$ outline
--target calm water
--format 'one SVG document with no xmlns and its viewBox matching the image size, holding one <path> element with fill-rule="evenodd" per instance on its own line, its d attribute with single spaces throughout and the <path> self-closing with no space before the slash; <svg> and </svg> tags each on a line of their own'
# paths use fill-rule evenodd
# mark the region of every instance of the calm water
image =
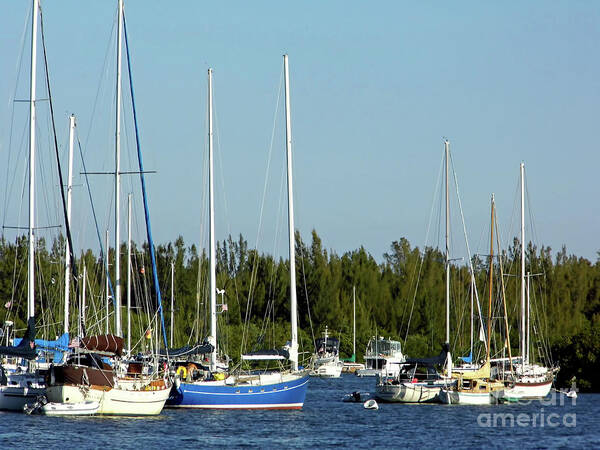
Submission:
<svg viewBox="0 0 600 450">
<path fill-rule="evenodd" d="M 300 411 L 206 411 L 164 410 L 160 416 L 152 418 L 53 418 L 12 413 L 0 413 L 0 448 L 56 447 L 71 448 L 182 448 L 247 446 L 252 447 L 372 447 L 380 448 L 401 447 L 469 447 L 600 448 L 600 394 L 580 394 L 573 406 L 571 399 L 551 401 L 520 404 L 475 407 L 463 406 L 380 404 L 380 410 L 366 410 L 359 404 L 341 402 L 342 395 L 357 390 L 372 392 L 375 380 L 348 375 L 338 380 L 311 379 L 304 408 Z"/>
</svg>

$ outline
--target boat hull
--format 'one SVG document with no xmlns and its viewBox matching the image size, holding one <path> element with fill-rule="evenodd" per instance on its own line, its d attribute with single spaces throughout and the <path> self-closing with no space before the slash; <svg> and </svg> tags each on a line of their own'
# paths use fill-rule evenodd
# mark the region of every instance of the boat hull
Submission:
<svg viewBox="0 0 600 450">
<path fill-rule="evenodd" d="M 155 390 L 137 390 L 121 389 L 117 387 L 101 386 L 58 385 L 47 387 L 47 397 L 50 402 L 57 403 L 75 403 L 98 402 L 99 406 L 96 414 L 105 415 L 146 416 L 160 414 L 170 393 L 170 389 L 166 387 Z"/>
<path fill-rule="evenodd" d="M 441 389 L 439 395 L 439 400 L 441 403 L 467 405 L 489 405 L 498 403 L 498 399 L 503 396 L 503 391 L 483 392 L 479 393 L 475 392 L 464 392 L 453 390 Z"/>
<path fill-rule="evenodd" d="M 327 378 L 339 378 L 341 375 L 343 366 L 340 362 L 335 364 L 324 364 L 315 368 L 315 369 L 310 372 L 310 376 L 316 377 Z"/>
<path fill-rule="evenodd" d="M 7 377 L 7 384 L 0 386 L 0 410 L 11 411 L 17 411 L 22 412 L 26 404 L 36 401 L 37 397 L 45 394 L 46 388 L 42 378 L 32 374 L 9 374 Z"/>
<path fill-rule="evenodd" d="M 441 386 L 437 385 L 427 385 L 416 383 L 401 383 L 397 384 L 377 384 L 375 396 L 378 400 L 385 402 L 418 403 L 429 403 L 438 401 Z"/>
<path fill-rule="evenodd" d="M 243 379 L 237 380 L 233 384 L 227 380 L 203 381 L 190 383 L 186 382 L 181 382 L 178 388 L 175 385 L 165 407 L 170 408 L 228 409 L 301 409 L 304 402 L 309 378 L 308 374 L 296 375 L 269 374 L 254 377 L 245 381 Z"/>
<path fill-rule="evenodd" d="M 508 387 L 504 390 L 504 394 L 503 398 L 512 399 L 534 399 L 545 398 L 550 392 L 552 384 L 552 380 L 543 382 L 533 383 L 515 382 L 514 386 Z"/>
</svg>

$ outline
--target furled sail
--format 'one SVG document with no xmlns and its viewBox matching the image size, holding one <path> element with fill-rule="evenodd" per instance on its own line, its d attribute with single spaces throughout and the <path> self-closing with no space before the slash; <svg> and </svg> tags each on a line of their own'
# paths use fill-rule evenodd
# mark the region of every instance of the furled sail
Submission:
<svg viewBox="0 0 600 450">
<path fill-rule="evenodd" d="M 36 336 L 35 320 L 34 316 L 29 318 L 25 337 L 15 346 L 0 346 L 0 354 L 10 356 L 21 357 L 27 359 L 35 359 L 36 357 L 35 334 Z"/>
<path fill-rule="evenodd" d="M 118 356 L 122 356 L 123 346 L 123 338 L 110 334 L 105 335 L 98 335 L 85 337 L 80 340 L 80 347 L 92 351 L 97 351 L 114 353 Z"/>
</svg>

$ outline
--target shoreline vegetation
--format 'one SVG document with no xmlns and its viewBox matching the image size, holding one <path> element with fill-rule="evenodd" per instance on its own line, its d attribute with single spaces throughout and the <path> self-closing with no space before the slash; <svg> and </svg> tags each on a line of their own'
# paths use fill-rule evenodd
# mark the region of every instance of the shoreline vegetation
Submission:
<svg viewBox="0 0 600 450">
<path fill-rule="evenodd" d="M 340 255 L 324 248 L 317 232 L 313 230 L 309 244 L 296 232 L 296 249 L 300 342 L 300 351 L 312 353 L 312 342 L 327 325 L 332 335 L 340 338 L 342 357 L 352 355 L 352 288 L 356 286 L 356 337 L 357 361 L 361 361 L 368 339 L 376 335 L 402 340 L 405 355 L 437 355 L 445 333 L 445 274 L 443 253 L 440 249 L 412 247 L 405 238 L 393 242 L 380 263 L 363 247 Z M 553 364 L 560 365 L 556 387 L 568 387 L 574 378 L 581 392 L 600 392 L 600 253 L 596 263 L 568 253 L 564 245 L 553 257 L 552 248 L 528 244 L 526 251 L 527 270 L 539 275 L 531 279 L 530 293 L 532 316 L 531 348 L 550 348 Z M 239 360 L 243 335 L 247 343 L 244 351 L 281 346 L 288 337 L 289 261 L 250 249 L 242 235 L 234 240 L 231 236 L 217 245 L 217 287 L 226 291 L 218 296 L 218 302 L 227 304 L 219 316 L 220 340 L 230 357 Z M 171 266 L 174 262 L 174 348 L 207 336 L 208 261 L 206 253 L 178 237 L 174 242 L 157 246 L 156 252 L 166 326 L 169 331 Z M 37 337 L 53 338 L 61 334 L 64 296 L 64 239 L 60 237 L 49 245 L 42 238 L 38 241 L 37 312 L 41 322 Z M 13 242 L 0 239 L 0 321 L 13 320 L 17 330 L 25 328 L 27 236 L 20 236 Z M 451 325 L 455 357 L 469 355 L 470 337 L 469 272 L 465 263 L 452 264 Z M 103 261 L 89 249 L 77 256 L 79 274 L 87 267 L 87 333 L 103 332 L 106 296 Z M 512 354 L 518 354 L 520 285 L 518 276 L 520 256 L 519 242 L 516 238 L 502 254 Z M 154 299 L 148 245 L 134 248 L 134 267 L 132 274 L 133 323 L 137 323 L 136 317 L 155 307 L 143 299 Z M 485 257 L 474 256 L 473 262 L 480 298 L 484 297 L 488 264 Z M 123 287 L 126 279 L 126 247 L 121 248 Z M 77 331 L 77 308 L 74 304 L 71 331 Z M 134 329 L 131 342 L 137 342 L 146 330 Z M 114 249 L 110 249 L 109 260 L 114 260 Z M 247 315 L 253 319 L 245 324 Z"/>
</svg>

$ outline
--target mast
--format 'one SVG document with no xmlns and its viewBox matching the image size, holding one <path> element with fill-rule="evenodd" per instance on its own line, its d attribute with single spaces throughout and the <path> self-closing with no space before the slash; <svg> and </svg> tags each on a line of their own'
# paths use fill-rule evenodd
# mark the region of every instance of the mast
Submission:
<svg viewBox="0 0 600 450">
<path fill-rule="evenodd" d="M 449 150 L 449 142 L 446 138 L 444 142 L 445 148 L 445 199 L 446 203 L 445 234 L 445 254 L 446 276 L 446 337 L 445 341 L 449 347 L 450 339 L 450 264 L 449 245 L 450 233 L 449 210 L 449 159 L 450 155 Z M 447 352 L 447 370 L 448 376 L 451 376 L 452 364 L 452 359 L 450 351 Z"/>
<path fill-rule="evenodd" d="M 448 175 L 449 167 L 449 140 L 444 140 L 445 150 L 445 175 L 446 173 L 445 188 L 446 214 L 445 223 L 446 230 L 445 231 L 445 254 L 446 276 L 446 338 L 445 342 L 449 344 L 450 339 L 449 338 L 450 330 L 449 332 L 450 323 L 449 311 L 450 307 L 450 269 L 449 246 L 449 234 L 450 230 L 449 221 L 449 180 Z"/>
<path fill-rule="evenodd" d="M 122 60 L 121 55 L 123 24 L 123 0 L 118 0 L 118 20 L 117 43 L 117 67 L 116 90 L 116 110 L 115 153 L 115 333 L 118 337 L 122 335 L 121 326 L 121 296 L 120 287 L 121 283 L 120 266 L 120 167 L 120 163 L 121 103 L 121 65 Z"/>
<path fill-rule="evenodd" d="M 83 270 L 83 282 L 81 307 L 80 316 L 80 327 L 79 336 L 83 336 L 83 331 L 85 327 L 85 322 L 86 314 L 85 316 L 86 300 L 86 266 L 84 261 Z"/>
<path fill-rule="evenodd" d="M 525 314 L 526 310 L 525 299 L 525 247 L 524 243 L 525 233 L 524 202 L 524 165 L 523 161 L 520 165 L 521 208 L 521 265 L 521 324 L 520 341 L 522 364 L 528 363 L 527 358 L 526 343 Z"/>
<path fill-rule="evenodd" d="M 212 97 L 212 69 L 208 69 L 208 133 L 209 155 L 209 229 L 210 275 L 210 285 L 209 289 L 210 293 L 210 332 L 209 341 L 213 347 L 211 354 L 210 361 L 211 371 L 216 370 L 217 362 L 217 326 L 216 303 L 216 256 L 214 226 L 214 193 L 213 186 L 214 182 L 213 163 L 213 120 L 212 116 L 213 112 Z"/>
<path fill-rule="evenodd" d="M 130 192 L 128 195 L 128 230 L 127 253 L 127 345 L 128 355 L 132 354 L 131 353 L 131 271 L 132 267 L 131 256 L 131 227 L 132 195 Z"/>
<path fill-rule="evenodd" d="M 493 244 L 494 236 L 494 223 L 495 211 L 494 194 L 492 194 L 491 203 L 491 226 L 490 247 L 489 280 L 489 290 L 488 313 L 487 340 L 486 357 L 486 361 L 489 362 L 490 358 L 491 332 L 492 306 L 493 282 L 493 252 L 494 248 Z"/>
<path fill-rule="evenodd" d="M 70 125 L 69 130 L 69 143 L 68 166 L 67 197 L 67 221 L 70 225 L 71 221 L 72 181 L 73 159 L 74 138 L 75 118 L 73 113 L 69 118 Z M 70 273 L 71 269 L 70 252 L 69 239 L 66 240 L 65 263 L 65 289 L 64 312 L 64 333 L 69 333 L 69 311 L 70 281 Z"/>
<path fill-rule="evenodd" d="M 105 330 L 106 334 L 109 334 L 109 305 L 110 301 L 109 284 L 109 267 L 108 263 L 109 247 L 109 231 L 107 228 L 106 233 L 106 258 L 107 258 L 105 287 L 106 291 L 106 311 Z"/>
<path fill-rule="evenodd" d="M 353 347 L 352 362 L 356 362 L 356 320 L 355 322 L 356 316 L 356 312 L 355 305 L 356 299 L 355 292 L 356 290 L 354 285 L 353 288 Z"/>
<path fill-rule="evenodd" d="M 172 261 L 171 266 L 171 302 L 170 325 L 170 343 L 171 347 L 173 347 L 173 343 L 174 327 L 173 329 L 174 321 L 174 264 Z"/>
<path fill-rule="evenodd" d="M 33 0 L 32 15 L 31 65 L 30 66 L 30 128 L 29 157 L 29 228 L 28 232 L 29 236 L 28 271 L 28 292 L 27 301 L 28 319 L 35 317 L 35 283 L 34 274 L 35 252 L 35 151 L 36 101 L 36 82 L 37 36 L 38 20 L 39 0 Z"/>
<path fill-rule="evenodd" d="M 525 356 L 525 360 L 527 364 L 529 363 L 530 341 L 530 277 L 531 275 L 529 271 L 527 274 L 527 305 L 526 328 L 526 339 Z"/>
<path fill-rule="evenodd" d="M 473 341 L 474 335 L 473 337 L 474 327 L 474 291 L 475 287 L 474 278 L 471 273 L 470 300 L 470 350 L 471 362 L 472 364 L 473 352 Z"/>
<path fill-rule="evenodd" d="M 289 76 L 288 57 L 287 54 L 283 56 L 284 60 L 285 84 L 285 105 L 286 127 L 286 144 L 287 166 L 288 202 L 289 251 L 290 269 L 290 283 L 291 337 L 290 360 L 292 363 L 292 370 L 298 371 L 298 341 L 297 318 L 296 280 L 295 259 L 295 248 L 293 198 L 292 152 L 291 124 L 290 107 Z"/>
</svg>

